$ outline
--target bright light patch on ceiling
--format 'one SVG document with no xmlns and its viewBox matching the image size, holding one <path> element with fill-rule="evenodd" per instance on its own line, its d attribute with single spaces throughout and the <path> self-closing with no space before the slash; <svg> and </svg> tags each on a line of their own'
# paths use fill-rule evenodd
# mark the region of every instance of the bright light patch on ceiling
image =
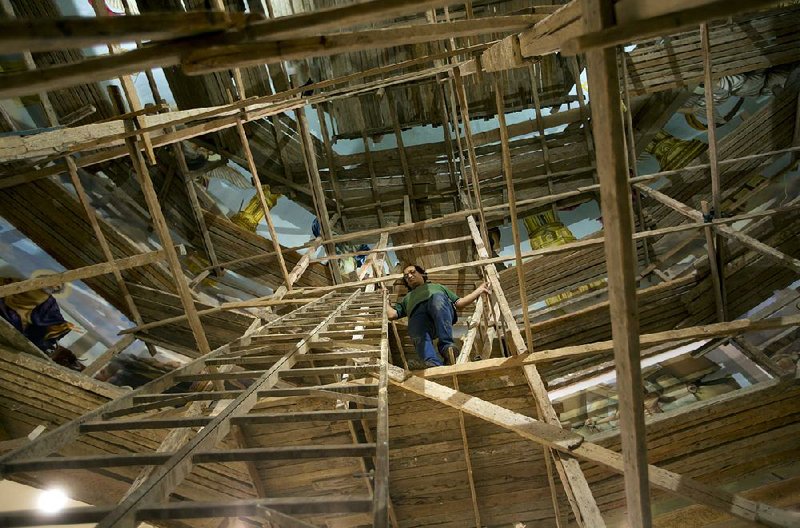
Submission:
<svg viewBox="0 0 800 528">
<path fill-rule="evenodd" d="M 45 513 L 52 514 L 59 512 L 67 505 L 69 499 L 63 490 L 55 488 L 54 489 L 44 490 L 39 496 L 37 502 L 37 506 L 39 510 Z"/>
</svg>

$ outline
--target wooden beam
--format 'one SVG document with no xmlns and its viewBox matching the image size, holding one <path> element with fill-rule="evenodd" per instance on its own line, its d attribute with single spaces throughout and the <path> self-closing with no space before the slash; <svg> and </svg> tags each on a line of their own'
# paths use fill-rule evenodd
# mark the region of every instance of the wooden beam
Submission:
<svg viewBox="0 0 800 528">
<path fill-rule="evenodd" d="M 373 516 L 375 528 L 384 528 L 388 527 L 390 498 L 389 487 L 389 421 L 388 368 L 390 360 L 389 354 L 388 327 L 388 291 L 384 290 L 382 295 L 380 357 L 378 375 L 378 397 L 376 429 L 376 441 L 375 472 L 373 484 L 374 492 L 374 503 Z"/>
<path fill-rule="evenodd" d="M 706 108 L 708 150 L 710 166 L 712 199 L 714 215 L 722 217 L 722 204 L 720 174 L 718 155 L 718 148 L 714 100 L 713 95 L 714 87 L 710 46 L 711 46 L 707 22 L 700 26 L 701 46 L 703 56 L 704 78 L 704 93 Z M 713 249 L 713 253 L 709 253 L 709 266 L 716 269 L 716 281 L 715 286 L 718 290 L 719 301 L 721 308 L 720 312 L 724 320 L 727 320 L 725 277 L 725 264 L 724 257 L 725 253 L 724 240 L 715 232 L 712 237 L 714 242 L 708 248 Z"/>
<path fill-rule="evenodd" d="M 484 270 L 493 294 L 496 299 L 499 306 L 502 317 L 511 338 L 511 347 L 515 354 L 520 354 L 527 351 L 527 347 L 517 325 L 507 300 L 500 284 L 499 276 L 497 271 L 493 264 L 484 264 Z M 474 217 L 470 216 L 467 220 L 471 234 L 479 256 L 486 257 L 488 253 L 481 237 Z M 428 270 L 430 274 L 434 268 Z"/>
<path fill-rule="evenodd" d="M 7 54 L 26 50 L 35 52 L 52 50 L 84 48 L 102 44 L 117 44 L 139 40 L 156 41 L 214 33 L 234 29 L 241 29 L 249 22 L 256 21 L 258 17 L 241 13 L 223 13 L 209 11 L 176 13 L 166 12 L 115 17 L 64 17 L 56 19 L 37 19 L 6 21 L 0 22 L 0 53 Z"/>
<path fill-rule="evenodd" d="M 319 218 L 323 239 L 329 242 L 333 237 L 325 197 L 319 174 L 313 140 L 309 130 L 303 107 L 299 107 L 295 112 L 306 161 L 309 182 L 313 192 L 312 198 L 314 199 L 315 207 L 319 212 Z M 342 283 L 342 278 L 337 264 L 333 262 L 329 267 L 334 283 Z M 330 255 L 335 255 L 335 245 L 331 243 L 325 243 L 326 252 Z"/>
<path fill-rule="evenodd" d="M 379 227 L 385 227 L 384 211 L 378 188 L 377 175 L 374 167 L 369 144 L 369 139 L 366 132 L 366 124 L 361 99 L 355 95 L 355 103 L 353 107 L 354 116 L 360 128 L 365 160 L 368 168 L 370 180 L 370 189 L 373 201 L 370 208 L 375 210 Z"/>
<path fill-rule="evenodd" d="M 124 279 L 121 273 L 122 267 L 117 265 L 109 244 L 100 224 L 98 217 L 82 184 L 74 160 L 68 155 L 65 159 L 71 181 L 93 231 L 112 274 L 130 315 L 134 322 L 138 325 L 143 324 L 143 320 Z M 157 252 L 159 259 L 168 258 L 167 248 L 164 244 L 165 240 L 162 239 L 162 250 Z M 175 251 L 170 238 L 165 241 L 170 244 L 169 249 L 174 255 Z M 151 354 L 155 356 L 155 349 L 148 345 Z M 142 255 L 133 257 L 138 261 Z M 60 276 L 69 275 L 69 271 Z M 74 273 L 80 270 L 70 270 Z M 78 273 L 74 275 L 80 276 L 82 274 Z M 82 268 L 85 272 L 87 268 Z"/>
<path fill-rule="evenodd" d="M 543 15 L 516 15 L 457 21 L 448 23 L 402 26 L 353 32 L 334 33 L 320 36 L 304 37 L 273 41 L 262 41 L 239 44 L 230 44 L 189 50 L 181 56 L 181 63 L 187 74 L 205 74 L 234 66 L 241 67 L 275 63 L 288 60 L 296 60 L 380 48 L 384 48 L 429 42 L 446 38 L 523 30 L 542 19 Z M 164 50 L 171 61 L 175 52 Z M 237 38 L 234 32 L 231 40 Z"/>
<path fill-rule="evenodd" d="M 236 124 L 237 131 L 248 165 L 251 175 L 262 210 L 264 213 L 274 251 L 277 257 L 278 263 L 287 288 L 291 291 L 292 287 L 281 248 L 271 215 L 259 176 L 242 121 L 240 120 Z"/>
<path fill-rule="evenodd" d="M 109 347 L 107 349 L 82 371 L 82 374 L 89 377 L 92 377 L 105 367 L 111 360 L 128 347 L 135 341 L 135 337 L 132 335 L 126 335 Z"/>
<path fill-rule="evenodd" d="M 525 332 L 528 351 L 533 351 L 533 339 L 530 322 L 527 295 L 525 285 L 523 263 L 521 252 L 521 240 L 516 205 L 516 196 L 514 186 L 508 134 L 505 117 L 505 105 L 503 95 L 503 88 L 500 84 L 499 76 L 495 76 L 495 93 L 497 114 L 501 140 L 502 162 L 502 168 L 506 184 L 511 222 L 515 261 L 515 266 L 518 280 L 520 301 L 522 309 Z M 489 257 L 488 253 L 480 257 Z M 538 90 L 534 85 L 533 89 Z"/>
<path fill-rule="evenodd" d="M 528 351 L 533 352 L 533 339 L 529 317 L 520 244 L 521 244 L 516 207 L 516 202 L 505 118 L 505 107 L 499 79 L 495 75 L 495 89 L 497 112 L 501 137 L 501 144 L 503 159 L 503 171 L 505 176 L 509 203 L 517 273 Z M 604 527 L 604 522 L 579 465 L 564 461 L 560 457 L 555 460 L 564 488 L 571 500 L 576 519 L 582 520 L 584 526 Z M 559 424 L 558 418 L 553 408 L 544 382 L 535 366 L 524 366 L 525 375 L 537 404 L 539 416 L 551 424 Z M 560 526 L 560 515 L 557 496 L 552 475 L 553 453 L 545 447 L 544 457 L 552 498 L 556 523 Z M 540 115 L 537 94 L 536 98 L 537 120 Z M 541 137 L 544 142 L 543 131 L 540 131 Z M 533 86 L 534 91 L 538 90 L 538 86 Z"/>
<path fill-rule="evenodd" d="M 625 147 L 622 138 L 623 127 L 621 117 L 619 76 L 615 49 L 590 50 L 586 55 L 589 85 L 592 101 L 592 117 L 605 237 L 605 251 L 608 273 L 608 289 L 618 388 L 621 444 L 625 462 L 624 474 L 628 522 L 633 526 L 648 528 L 651 522 L 644 414 L 639 345 L 639 327 L 635 277 L 636 271 L 635 248 L 632 241 L 633 225 Z M 612 25 L 614 18 L 611 0 L 581 0 L 585 30 L 596 31 Z"/>
<path fill-rule="evenodd" d="M 723 294 L 722 272 L 724 268 L 720 267 L 717 257 L 718 255 L 716 247 L 714 233 L 711 225 L 706 224 L 703 230 L 705 238 L 709 266 L 713 288 L 718 322 L 723 322 L 728 320 Z M 704 200 L 701 203 L 702 212 L 704 216 L 710 214 L 710 208 L 708 202 Z"/>
<path fill-rule="evenodd" d="M 615 10 L 618 16 L 627 12 L 628 14 L 617 20 L 617 24 L 610 27 L 576 36 L 562 42 L 560 49 L 563 55 L 575 55 L 591 49 L 611 47 L 676 33 L 696 26 L 709 20 L 720 19 L 776 5 L 776 2 L 768 0 L 728 0 L 702 1 L 661 3 L 665 7 L 655 11 L 648 6 L 654 6 L 657 2 L 644 2 L 645 6 L 641 16 L 636 8 L 630 10 L 631 2 L 618 2 Z"/>
</svg>

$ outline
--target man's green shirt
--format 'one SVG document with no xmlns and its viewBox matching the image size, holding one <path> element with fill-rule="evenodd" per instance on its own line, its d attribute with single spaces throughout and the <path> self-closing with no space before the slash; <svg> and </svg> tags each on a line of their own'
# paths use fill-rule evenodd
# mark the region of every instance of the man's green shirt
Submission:
<svg viewBox="0 0 800 528">
<path fill-rule="evenodd" d="M 452 302 L 456 302 L 459 298 L 457 295 L 447 288 L 437 283 L 425 283 L 417 287 L 404 296 L 401 302 L 397 303 L 395 308 L 398 313 L 398 317 L 401 318 L 412 314 L 417 305 L 428 300 L 434 293 L 445 293 Z"/>
</svg>

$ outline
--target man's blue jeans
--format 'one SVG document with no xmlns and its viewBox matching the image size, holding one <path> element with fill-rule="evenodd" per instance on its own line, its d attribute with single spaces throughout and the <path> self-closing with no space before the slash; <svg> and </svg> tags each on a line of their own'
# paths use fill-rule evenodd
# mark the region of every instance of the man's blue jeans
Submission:
<svg viewBox="0 0 800 528">
<path fill-rule="evenodd" d="M 443 365 L 442 358 L 447 358 L 447 349 L 453 345 L 453 324 L 456 319 L 452 301 L 444 293 L 435 293 L 426 301 L 416 306 L 408 321 L 408 331 L 420 359 L 428 365 Z M 432 342 L 433 338 L 438 338 L 438 353 L 434 348 Z"/>
</svg>

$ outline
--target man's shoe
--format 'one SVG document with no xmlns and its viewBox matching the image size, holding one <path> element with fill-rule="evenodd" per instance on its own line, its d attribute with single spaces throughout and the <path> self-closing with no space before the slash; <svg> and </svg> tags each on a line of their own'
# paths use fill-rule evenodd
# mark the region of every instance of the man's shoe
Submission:
<svg viewBox="0 0 800 528">
<path fill-rule="evenodd" d="M 432 359 L 428 359 L 426 360 L 425 361 L 425 366 L 426 368 L 442 366 L 440 364 L 436 364 L 438 363 L 434 360 Z"/>
<path fill-rule="evenodd" d="M 445 359 L 447 364 L 454 364 L 460 354 L 460 350 L 454 346 L 449 346 L 446 351 L 446 357 Z"/>
</svg>

